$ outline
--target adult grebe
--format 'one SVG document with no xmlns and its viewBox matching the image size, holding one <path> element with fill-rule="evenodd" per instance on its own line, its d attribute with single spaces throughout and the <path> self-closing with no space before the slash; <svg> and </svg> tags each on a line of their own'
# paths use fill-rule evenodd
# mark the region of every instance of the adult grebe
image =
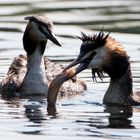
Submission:
<svg viewBox="0 0 140 140">
<path fill-rule="evenodd" d="M 79 37 L 82 41 L 83 42 L 80 49 L 80 53 L 79 55 L 66 69 L 70 68 L 78 64 L 80 64 L 76 69 L 76 73 L 74 74 L 77 74 L 85 69 L 90 68 L 92 69 L 92 77 L 94 81 L 96 78 L 96 74 L 98 75 L 100 79 L 104 78 L 104 73 L 108 74 L 110 78 L 110 84 L 107 90 L 103 99 L 103 103 L 107 105 L 121 105 L 125 106 L 136 105 L 140 105 L 140 103 L 134 100 L 136 97 L 138 101 L 138 97 L 134 96 L 132 89 L 132 78 L 129 57 L 126 52 L 123 48 L 121 44 L 111 37 L 110 38 L 109 34 L 105 35 L 102 31 L 97 35 L 92 35 L 88 36 L 83 33 L 82 32 L 82 37 Z"/>
<path fill-rule="evenodd" d="M 43 16 L 30 16 L 32 17 L 27 17 L 24 19 L 29 20 L 29 22 L 24 33 L 23 40 L 24 50 L 26 51 L 27 55 L 28 56 L 22 55 L 20 55 L 14 59 L 5 78 L 1 81 L 1 94 L 2 98 L 12 98 L 18 96 L 18 97 L 39 96 L 44 96 L 46 97 L 48 93 L 48 87 L 52 80 L 53 79 L 64 70 L 64 66 L 54 63 L 50 61 L 45 57 L 44 59 L 43 55 L 46 47 L 46 44 L 48 39 L 52 41 L 54 43 L 59 46 L 61 46 L 60 44 L 54 36 L 52 32 L 53 23 L 47 17 Z M 64 96 L 68 96 L 78 94 L 82 92 L 85 88 L 85 86 L 82 82 L 78 80 L 74 83 L 70 80 L 65 83 L 61 88 L 59 96 L 63 97 Z M 62 78 L 67 77 L 66 73 L 64 72 L 61 74 Z M 53 92 L 58 85 L 54 85 L 57 86 L 53 88 L 49 91 Z M 61 81 L 61 77 L 60 75 L 57 79 Z"/>
</svg>

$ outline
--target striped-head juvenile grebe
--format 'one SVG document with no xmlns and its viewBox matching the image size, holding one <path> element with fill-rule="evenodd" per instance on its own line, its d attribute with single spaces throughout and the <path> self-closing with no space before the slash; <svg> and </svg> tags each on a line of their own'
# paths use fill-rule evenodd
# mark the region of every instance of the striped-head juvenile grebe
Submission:
<svg viewBox="0 0 140 140">
<path fill-rule="evenodd" d="M 135 101 L 134 100 L 135 95 L 132 90 L 132 79 L 130 63 L 129 57 L 126 52 L 123 48 L 121 44 L 111 37 L 110 38 L 109 34 L 105 35 L 102 31 L 97 35 L 98 34 L 88 36 L 83 33 L 82 32 L 82 37 L 79 37 L 82 41 L 80 52 L 79 56 L 65 69 L 67 69 L 76 65 L 79 64 L 79 65 L 76 69 L 76 74 L 77 74 L 85 69 L 90 68 L 91 68 L 92 72 L 92 77 L 94 81 L 96 78 L 96 74 L 98 75 L 101 80 L 104 76 L 103 73 L 107 73 L 109 75 L 110 79 L 110 84 L 107 90 L 103 99 L 103 103 L 107 105 L 121 105 L 125 106 L 134 105 L 140 105 L 140 103 Z"/>
<path fill-rule="evenodd" d="M 59 74 L 63 71 L 64 67 L 62 65 L 51 62 L 50 60 L 43 56 L 46 46 L 47 41 L 48 39 L 52 41 L 54 43 L 59 46 L 61 46 L 57 39 L 55 37 L 52 32 L 53 25 L 52 21 L 48 18 L 44 16 L 30 16 L 32 17 L 28 17 L 24 18 L 29 21 L 26 27 L 23 38 L 23 42 L 24 50 L 26 51 L 27 55 L 20 55 L 14 59 L 14 60 L 11 65 L 7 74 L 1 82 L 1 96 L 4 98 L 12 98 L 16 96 L 25 97 L 39 95 L 44 96 L 46 97 L 48 93 L 48 87 L 52 80 Z M 70 80 L 69 80 L 62 85 L 59 96 L 61 97 L 66 96 L 68 96 L 81 93 L 85 88 L 85 86 L 82 82 L 78 80 L 74 83 Z M 61 81 L 60 78 L 64 79 L 65 75 L 67 78 L 67 76 L 64 71 L 59 78 L 56 78 Z M 51 88 L 50 92 L 53 94 L 55 87 Z M 55 85 L 56 87 L 57 89 L 57 85 Z"/>
</svg>

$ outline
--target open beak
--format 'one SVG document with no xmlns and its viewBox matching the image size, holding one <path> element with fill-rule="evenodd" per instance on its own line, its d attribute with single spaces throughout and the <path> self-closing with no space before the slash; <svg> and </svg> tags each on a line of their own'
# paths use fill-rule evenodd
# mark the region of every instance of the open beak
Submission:
<svg viewBox="0 0 140 140">
<path fill-rule="evenodd" d="M 89 57 L 86 57 L 85 59 L 85 53 L 83 56 L 82 52 L 78 57 L 77 59 L 76 59 L 69 65 L 64 69 L 64 71 L 70 68 L 79 64 L 79 65 L 76 69 L 75 75 L 76 75 L 87 68 L 88 68 L 88 66 L 91 60 L 94 56 L 94 55 L 97 53 L 93 52 L 91 53 L 90 53 Z"/>
<path fill-rule="evenodd" d="M 66 67 L 64 71 L 70 68 L 79 64 L 79 65 L 76 69 L 75 75 L 76 75 L 87 68 L 89 63 L 87 62 L 89 61 L 84 61 L 79 59 L 78 57 L 77 59 L 72 62 L 71 64 Z"/>
<path fill-rule="evenodd" d="M 80 64 L 76 69 L 76 74 L 75 72 L 76 75 L 87 68 L 88 66 L 88 64 L 86 63 L 80 63 Z"/>
<path fill-rule="evenodd" d="M 76 75 L 82 71 L 88 68 L 90 62 L 96 54 L 96 52 L 95 51 L 91 51 L 91 52 L 86 53 L 88 54 L 82 53 L 80 53 L 78 57 L 76 57 L 78 58 L 74 60 L 71 64 L 67 66 L 64 70 L 65 71 L 70 68 L 74 66 L 79 64 L 80 65 L 76 68 L 75 75 Z"/>
</svg>

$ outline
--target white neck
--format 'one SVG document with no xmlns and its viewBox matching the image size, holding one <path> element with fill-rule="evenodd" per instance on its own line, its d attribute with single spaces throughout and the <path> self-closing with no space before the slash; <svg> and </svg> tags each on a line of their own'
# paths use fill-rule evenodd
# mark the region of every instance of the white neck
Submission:
<svg viewBox="0 0 140 140">
<path fill-rule="evenodd" d="M 31 55 L 27 55 L 27 62 L 28 60 L 27 67 L 27 72 L 25 77 L 23 81 L 23 83 L 21 87 L 21 91 L 22 95 L 32 95 L 36 94 L 41 95 L 39 94 L 43 95 L 47 95 L 48 87 L 46 82 L 47 82 L 45 74 L 45 68 L 44 63 L 43 56 L 40 51 L 40 47 L 42 46 L 37 46 L 35 52 Z"/>
</svg>

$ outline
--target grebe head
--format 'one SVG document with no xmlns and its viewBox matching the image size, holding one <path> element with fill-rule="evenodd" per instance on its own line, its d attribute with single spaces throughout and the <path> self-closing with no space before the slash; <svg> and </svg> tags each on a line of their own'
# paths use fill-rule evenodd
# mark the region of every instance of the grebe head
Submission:
<svg viewBox="0 0 140 140">
<path fill-rule="evenodd" d="M 52 41 L 54 43 L 59 46 L 61 46 L 61 45 L 58 41 L 53 34 L 52 30 L 53 28 L 53 24 L 51 20 L 45 16 L 28 16 L 30 17 L 25 17 L 25 20 L 29 20 L 29 23 L 27 24 L 25 32 L 24 31 L 23 42 L 24 48 L 28 55 L 31 55 L 34 51 L 37 48 L 34 48 L 38 45 L 36 44 L 40 44 L 41 47 L 42 45 L 41 50 L 42 54 L 44 53 L 45 47 L 48 39 Z"/>
<path fill-rule="evenodd" d="M 80 49 L 80 53 L 76 60 L 72 63 L 65 69 L 67 69 L 74 66 L 75 65 L 79 64 L 75 71 L 75 74 L 77 74 L 83 70 L 89 68 L 93 69 L 92 70 L 93 80 L 97 81 L 96 80 L 96 75 L 98 75 L 100 79 L 104 78 L 103 72 L 104 74 L 104 72 L 108 74 L 110 78 L 110 83 L 108 88 L 105 94 L 103 99 L 103 103 L 108 106 L 112 105 L 115 106 L 122 106 L 139 105 L 139 103 L 133 100 L 132 96 L 133 92 L 132 87 L 133 87 L 132 82 L 132 78 L 130 64 L 129 57 L 126 52 L 121 45 L 121 44 L 111 37 L 110 38 L 109 34 L 105 35 L 102 31 L 97 35 L 88 36 L 82 33 L 82 37 L 80 37 L 83 43 L 82 44 Z"/>
<path fill-rule="evenodd" d="M 105 72 L 113 79 L 121 77 L 125 72 L 129 66 L 129 58 L 125 51 L 124 50 L 118 42 L 109 36 L 109 34 L 105 35 L 102 31 L 97 35 L 98 34 L 88 36 L 83 33 L 81 37 L 77 37 L 79 38 L 83 41 L 82 42 L 79 55 L 78 55 L 77 59 L 74 60 L 66 69 L 74 66 L 78 64 L 80 64 L 76 69 L 76 74 L 77 74 L 85 69 L 90 68 L 92 68 L 93 79 L 97 77 L 95 77 L 95 72 L 101 79 L 103 75 L 103 72 Z"/>
</svg>

